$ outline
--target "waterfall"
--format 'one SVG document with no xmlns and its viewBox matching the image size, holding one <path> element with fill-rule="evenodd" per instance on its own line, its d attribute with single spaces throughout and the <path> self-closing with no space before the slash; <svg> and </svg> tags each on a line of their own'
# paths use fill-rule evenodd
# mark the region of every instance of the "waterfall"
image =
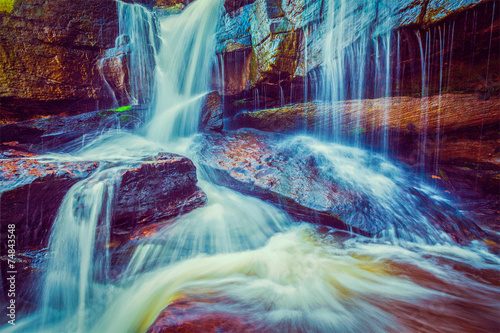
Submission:
<svg viewBox="0 0 500 333">
<path fill-rule="evenodd" d="M 157 47 L 156 36 L 156 29 L 152 13 L 144 7 L 138 4 L 128 4 L 121 1 L 117 1 L 119 17 L 119 36 L 116 41 L 116 45 L 127 44 L 128 49 L 127 53 L 129 57 L 129 74 L 130 94 L 133 99 L 133 104 L 144 104 L 150 101 L 154 86 L 150 83 L 154 82 L 152 74 L 155 63 L 155 56 Z M 120 42 L 125 39 L 127 42 Z"/>
<path fill-rule="evenodd" d="M 203 96 L 209 91 L 209 80 L 212 68 L 215 61 L 215 47 L 216 41 L 215 34 L 223 1 L 219 0 L 198 0 L 189 6 L 179 15 L 171 15 L 159 18 L 161 44 L 156 56 L 157 65 L 155 74 L 157 88 L 156 92 L 154 113 L 148 128 L 148 138 L 156 141 L 171 142 L 179 138 L 187 137 L 197 132 L 200 116 L 200 108 Z"/>
<path fill-rule="evenodd" d="M 392 29 L 395 23 L 392 18 L 396 5 L 383 0 L 373 1 L 364 0 L 348 1 L 329 0 L 326 5 L 327 9 L 323 47 L 323 67 L 321 99 L 332 103 L 332 111 L 324 115 L 320 121 L 323 125 L 316 127 L 317 135 L 321 138 L 338 142 L 343 142 L 346 138 L 342 136 L 343 111 L 338 102 L 349 99 L 356 100 L 378 97 L 391 97 L 391 41 Z M 388 150 L 388 140 L 387 133 L 383 132 L 380 139 L 383 143 L 384 152 Z M 354 141 L 360 143 L 359 136 L 363 129 L 357 128 Z M 363 108 L 359 107 L 356 111 L 359 119 Z M 384 119 L 388 117 L 386 108 Z"/>
<path fill-rule="evenodd" d="M 110 226 L 113 210 L 114 191 L 118 181 L 119 168 L 114 168 L 95 173 L 89 178 L 79 182 L 70 189 L 64 198 L 53 226 L 49 243 L 49 258 L 43 291 L 42 308 L 44 322 L 48 325 L 63 319 L 72 318 L 71 330 L 75 332 L 86 332 L 89 326 L 89 307 L 95 304 L 101 304 L 106 295 L 98 285 L 108 283 L 110 264 L 108 245 L 110 241 Z M 95 313 L 97 308 L 93 307 L 91 312 Z"/>
<path fill-rule="evenodd" d="M 284 182 L 283 191 L 293 183 L 296 170 L 286 170 L 288 159 L 304 160 L 313 171 L 304 181 L 332 183 L 330 196 L 343 190 L 350 199 L 340 203 L 333 213 L 346 221 L 353 220 L 380 225 L 382 231 L 373 239 L 346 231 L 314 225 L 316 217 L 305 215 L 294 219 L 276 206 L 212 183 L 215 176 L 201 166 L 197 132 L 203 98 L 212 88 L 209 81 L 215 61 L 215 35 L 223 0 L 196 0 L 178 14 L 157 13 L 158 31 L 154 23 L 154 14 L 139 5 L 118 2 L 120 17 L 120 35 L 116 47 L 126 46 L 131 65 L 130 92 L 136 103 L 148 102 L 145 92 L 151 87 L 152 117 L 143 134 L 107 133 L 66 158 L 101 161 L 100 168 L 89 178 L 77 183 L 66 193 L 50 235 L 47 270 L 43 279 L 40 307 L 13 327 L 1 328 L 1 332 L 76 332 L 80 333 L 147 332 L 158 320 L 166 331 L 186 330 L 201 332 L 211 329 L 224 332 L 336 332 L 463 331 L 462 327 L 472 327 L 472 331 L 490 331 L 496 327 L 500 296 L 496 278 L 500 259 L 479 241 L 463 247 L 454 244 L 439 226 L 443 222 L 456 229 L 456 220 L 461 217 L 448 198 L 426 184 L 411 177 L 407 171 L 383 156 L 340 144 L 345 138 L 341 136 L 342 110 L 336 109 L 323 120 L 334 127 L 317 128 L 317 135 L 328 140 L 290 135 L 274 144 L 276 162 L 267 157 L 266 162 L 277 164 L 290 183 Z M 392 8 L 389 2 L 360 0 L 328 0 L 327 9 L 322 97 L 333 104 L 350 98 L 389 97 L 393 85 L 391 79 Z M 122 172 L 134 162 L 162 151 L 174 152 L 189 157 L 197 167 L 200 187 L 209 198 L 205 206 L 157 225 L 154 235 L 126 240 L 119 250 L 109 248 L 114 199 Z M 431 41 L 419 35 L 422 55 L 422 92 L 426 90 Z M 110 279 L 111 258 L 116 250 L 127 267 Z M 391 137 L 386 131 L 379 136 L 385 153 L 389 152 Z M 444 80 L 444 57 L 440 54 L 440 90 Z M 256 108 L 260 105 L 259 90 L 254 88 Z M 439 47 L 454 39 L 443 35 Z M 321 208 L 323 200 L 319 194 L 314 204 Z M 285 103 L 284 91 L 280 85 L 280 100 Z M 385 122 L 391 116 L 386 105 Z M 147 73 L 154 67 L 154 80 Z M 219 329 L 227 320 L 230 328 Z M 362 144 L 359 132 L 355 143 Z M 259 174 L 267 176 L 263 167 Z"/>
</svg>

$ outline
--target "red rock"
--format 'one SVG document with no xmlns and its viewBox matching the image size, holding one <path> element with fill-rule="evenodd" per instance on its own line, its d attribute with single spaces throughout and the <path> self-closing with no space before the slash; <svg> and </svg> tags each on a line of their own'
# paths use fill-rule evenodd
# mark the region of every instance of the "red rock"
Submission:
<svg viewBox="0 0 500 333">
<path fill-rule="evenodd" d="M 14 158 L 16 159 L 0 159 L 0 182 L 3 186 L 0 201 L 0 214 L 2 229 L 8 224 L 16 224 L 16 251 L 21 251 L 42 248 L 46 246 L 52 225 L 60 205 L 67 191 L 76 183 L 92 174 L 100 164 L 94 161 L 80 162 L 51 162 L 42 160 Z M 6 233 L 2 233 L 2 250 L 6 245 Z"/>
<path fill-rule="evenodd" d="M 56 162 L 33 158 L 0 159 L 0 180 L 2 187 L 0 216 L 2 225 L 16 224 L 16 251 L 39 249 L 46 246 L 54 220 L 64 197 L 70 188 L 79 181 L 88 177 L 98 168 L 99 162 L 92 161 L 74 162 Z M 139 225 L 164 221 L 188 212 L 205 204 L 206 196 L 196 185 L 197 180 L 195 167 L 189 159 L 173 154 L 161 153 L 126 169 L 122 172 L 120 185 L 116 192 L 112 225 L 112 232 L 122 234 L 132 231 Z M 2 246 L 6 246 L 5 238 L 8 234 L 2 233 Z"/>
<path fill-rule="evenodd" d="M 224 305 L 230 307 L 230 302 L 223 298 L 217 298 L 199 299 L 192 297 L 190 298 L 182 299 L 175 301 L 162 311 L 148 330 L 147 333 L 181 333 L 202 332 L 207 333 L 230 332 L 253 333 L 260 332 L 255 324 L 250 322 L 243 314 L 237 315 L 233 313 L 226 313 L 212 309 L 214 303 L 225 303 Z"/>
<path fill-rule="evenodd" d="M 202 104 L 201 113 L 200 130 L 204 132 L 210 131 L 214 131 L 218 132 L 222 131 L 223 127 L 223 110 L 222 99 L 220 95 L 216 90 L 207 94 L 204 98 Z"/>
<path fill-rule="evenodd" d="M 167 153 L 161 153 L 156 156 L 148 159 L 134 167 L 128 169 L 122 174 L 120 186 L 117 192 L 114 220 L 113 224 L 115 229 L 130 228 L 135 228 L 137 224 L 147 224 L 167 220 L 190 211 L 204 205 L 206 201 L 206 196 L 196 185 L 197 181 L 195 165 L 189 159 L 181 156 Z"/>
<path fill-rule="evenodd" d="M 445 230 L 456 242 L 466 242 L 473 238 L 481 238 L 486 234 L 473 222 L 464 217 L 457 209 L 440 200 L 435 200 L 419 188 L 418 181 L 411 178 L 409 174 L 401 178 L 388 176 L 384 173 L 379 173 L 377 165 L 382 161 L 376 156 L 367 155 L 353 165 L 362 168 L 365 164 L 374 167 L 374 175 L 390 178 L 390 183 L 397 187 L 398 198 L 390 196 L 395 194 L 387 193 L 387 199 L 373 194 L 370 189 L 366 189 L 364 183 L 356 184 L 356 180 L 344 179 L 341 173 L 337 173 L 336 166 L 320 153 L 314 153 L 303 141 L 283 142 L 286 138 L 280 135 L 248 130 L 242 130 L 232 133 L 206 135 L 200 146 L 200 162 L 214 182 L 241 192 L 259 197 L 281 207 L 299 220 L 327 225 L 333 227 L 371 236 L 380 235 L 383 231 L 393 227 L 405 234 L 418 235 L 424 238 L 430 237 L 431 229 L 421 222 L 425 219 L 438 230 Z"/>
</svg>

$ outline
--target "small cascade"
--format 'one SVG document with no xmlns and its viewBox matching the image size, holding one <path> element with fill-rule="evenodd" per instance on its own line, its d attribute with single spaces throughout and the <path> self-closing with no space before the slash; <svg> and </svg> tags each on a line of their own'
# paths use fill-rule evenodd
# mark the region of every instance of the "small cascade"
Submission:
<svg viewBox="0 0 500 333">
<path fill-rule="evenodd" d="M 157 47 L 155 21 L 151 12 L 139 4 L 133 4 L 117 1 L 117 5 L 119 21 L 119 34 L 115 42 L 115 47 L 107 50 L 104 58 L 100 59 L 98 65 L 104 84 L 113 100 L 113 106 L 146 104 L 150 102 L 153 94 L 153 79 L 155 64 L 155 55 Z"/>
<path fill-rule="evenodd" d="M 291 221 L 288 216 L 278 209 L 257 199 L 243 195 L 226 188 L 214 185 L 206 181 L 200 181 L 199 185 L 207 195 L 209 199 L 205 206 L 181 217 L 172 225 L 162 229 L 146 242 L 142 243 L 134 252 L 127 269 L 123 275 L 125 280 L 135 277 L 138 273 L 166 266 L 179 261 L 202 255 L 210 255 L 243 251 L 258 248 L 265 245 L 271 236 L 286 229 L 290 225 Z"/>
<path fill-rule="evenodd" d="M 223 1 L 219 0 L 198 0 L 189 6 L 179 15 L 171 15 L 159 18 L 161 44 L 156 56 L 157 65 L 155 74 L 157 87 L 154 114 L 148 129 L 148 138 L 156 141 L 169 142 L 194 134 L 198 129 L 202 99 L 209 89 L 211 71 L 215 62 L 215 49 L 216 41 L 215 34 Z"/>
<path fill-rule="evenodd" d="M 134 99 L 134 103 L 144 104 L 150 102 L 154 87 L 152 84 L 154 80 L 155 55 L 157 51 L 156 28 L 153 17 L 153 13 L 142 6 L 137 4 L 128 4 L 121 1 L 117 1 L 118 6 L 119 18 L 120 35 L 117 39 L 117 45 L 120 40 L 129 38 L 129 72 L 130 94 Z"/>
<path fill-rule="evenodd" d="M 316 133 L 320 138 L 342 143 L 346 138 L 341 136 L 342 111 L 337 102 L 348 100 L 359 100 L 368 98 L 391 97 L 391 42 L 392 34 L 394 5 L 385 1 L 369 1 L 365 0 L 351 1 L 338 1 L 330 0 L 327 4 L 327 17 L 325 23 L 325 32 L 323 53 L 324 65 L 322 79 L 322 90 L 320 94 L 321 99 L 332 103 L 333 109 L 331 113 L 327 113 L 321 121 L 323 125 L 316 128 Z M 387 152 L 389 144 L 388 134 L 384 132 L 379 140 L 383 142 L 383 151 Z M 359 135 L 361 131 L 361 127 L 355 133 L 354 143 L 360 143 Z M 360 120 L 363 110 L 360 106 L 356 111 Z M 388 117 L 386 108 L 384 119 Z"/>
<path fill-rule="evenodd" d="M 72 187 L 64 198 L 53 226 L 48 249 L 50 254 L 46 272 L 42 300 L 42 314 L 45 327 L 49 327 L 62 320 L 71 318 L 71 326 L 68 330 L 74 332 L 87 332 L 90 325 L 89 321 L 93 315 L 97 314 L 95 305 L 102 304 L 106 297 L 106 290 L 99 286 L 109 282 L 110 258 L 108 248 L 110 240 L 110 227 L 113 211 L 114 191 L 118 181 L 119 168 L 114 168 L 95 173 L 92 177 L 79 182 Z"/>
</svg>

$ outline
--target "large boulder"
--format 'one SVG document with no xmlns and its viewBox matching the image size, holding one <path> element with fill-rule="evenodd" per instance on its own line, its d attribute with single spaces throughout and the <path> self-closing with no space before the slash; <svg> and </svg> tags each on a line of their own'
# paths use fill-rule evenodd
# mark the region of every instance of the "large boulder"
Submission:
<svg viewBox="0 0 500 333">
<path fill-rule="evenodd" d="M 145 159 L 135 166 L 125 169 L 121 176 L 120 184 L 117 194 L 113 223 L 114 229 L 133 229 L 139 224 L 147 224 L 169 220 L 181 214 L 185 214 L 205 204 L 207 196 L 196 186 L 197 180 L 196 169 L 192 161 L 185 157 L 168 153 L 161 153 L 153 157 Z"/>
<path fill-rule="evenodd" d="M 215 182 L 242 192 L 256 196 L 280 206 L 301 221 L 315 222 L 372 236 L 393 233 L 403 238 L 422 238 L 437 242 L 440 238 L 440 230 L 444 230 L 459 243 L 475 237 L 483 237 L 484 233 L 477 225 L 463 216 L 443 199 L 436 199 L 439 195 L 430 194 L 425 186 L 404 171 L 380 156 L 355 148 L 333 144 L 326 144 L 307 137 L 286 137 L 248 130 L 227 134 L 206 135 L 200 145 L 200 163 Z"/>
<path fill-rule="evenodd" d="M 104 87 L 97 68 L 97 61 L 102 55 L 104 50 L 113 46 L 118 28 L 118 18 L 115 0 L 86 0 L 84 7 L 80 2 L 68 0 L 42 1 L 35 0 L 11 1 L 11 6 L 0 6 L 0 97 L 3 101 L 0 105 L 0 122 L 16 121 L 57 114 L 74 114 L 99 109 L 99 105 L 106 104 L 109 98 L 108 93 Z"/>
<path fill-rule="evenodd" d="M 63 199 L 70 188 L 79 181 L 90 177 L 99 166 L 105 166 L 105 162 L 89 161 L 63 161 L 33 156 L 29 158 L 0 159 L 1 200 L 1 216 L 2 226 L 9 224 L 16 224 L 16 252 L 45 248 L 50 235 L 51 228 Z M 114 210 L 111 227 L 112 234 L 122 235 L 130 232 L 136 227 L 150 223 L 161 222 L 188 212 L 203 205 L 206 201 L 205 194 L 196 186 L 197 180 L 195 167 L 189 159 L 173 154 L 161 153 L 155 156 L 123 166 L 119 171 L 113 204 Z M 2 244 L 8 244 L 5 240 L 7 233 L 2 233 Z"/>
</svg>

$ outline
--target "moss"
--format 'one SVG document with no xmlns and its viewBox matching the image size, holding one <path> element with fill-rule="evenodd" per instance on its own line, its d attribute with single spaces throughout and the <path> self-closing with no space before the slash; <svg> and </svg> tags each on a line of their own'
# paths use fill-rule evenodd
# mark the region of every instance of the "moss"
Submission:
<svg viewBox="0 0 500 333">
<path fill-rule="evenodd" d="M 107 111 L 114 112 L 122 112 L 130 110 L 133 107 L 130 105 L 128 106 L 123 106 L 118 108 L 112 109 L 107 110 Z"/>
<path fill-rule="evenodd" d="M 12 12 L 14 8 L 14 4 L 15 0 L 0 0 L 0 12 L 5 12 L 10 13 Z"/>
</svg>

